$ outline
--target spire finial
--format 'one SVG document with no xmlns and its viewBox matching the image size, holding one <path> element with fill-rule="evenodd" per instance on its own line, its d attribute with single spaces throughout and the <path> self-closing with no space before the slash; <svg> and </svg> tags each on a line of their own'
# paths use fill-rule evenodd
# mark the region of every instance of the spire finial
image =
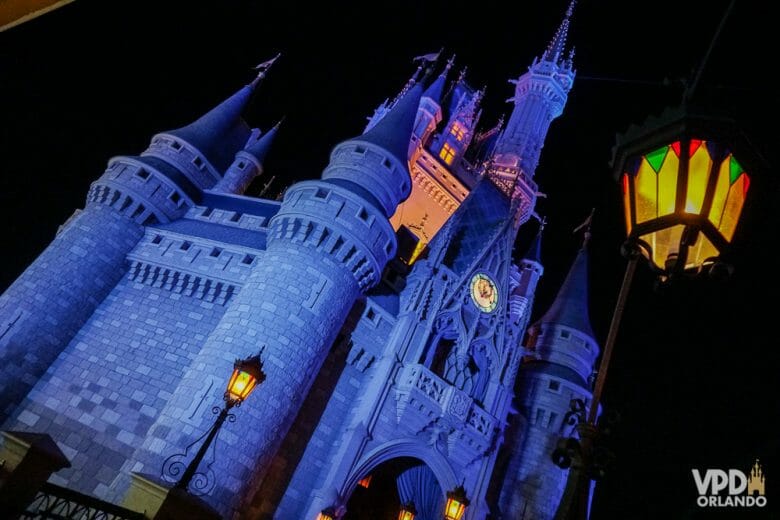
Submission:
<svg viewBox="0 0 780 520">
<path fill-rule="evenodd" d="M 584 228 L 583 240 L 582 249 L 586 248 L 591 238 L 591 229 L 593 217 L 595 212 L 595 208 L 592 208 L 590 213 L 586 220 L 574 229 L 573 232 L 575 234 L 579 231 Z"/>
<path fill-rule="evenodd" d="M 460 72 L 457 81 L 457 83 L 462 83 L 465 79 L 468 70 L 468 66 L 464 66 L 462 70 Z"/>
<path fill-rule="evenodd" d="M 258 71 L 257 75 L 251 84 L 254 88 L 261 81 L 265 78 L 267 71 L 272 67 L 275 62 L 281 55 L 281 53 L 277 53 L 277 55 L 270 59 L 261 63 L 253 68 Z"/>
<path fill-rule="evenodd" d="M 453 54 L 447 62 L 445 68 L 444 72 L 442 74 L 446 75 L 449 70 L 451 69 L 454 64 L 456 56 L 456 54 Z"/>
<path fill-rule="evenodd" d="M 272 128 L 272 130 L 278 130 L 286 118 L 286 116 L 282 116 Z"/>
<path fill-rule="evenodd" d="M 544 54 L 542 59 L 552 62 L 557 63 L 563 54 L 567 39 L 571 16 L 573 15 L 573 12 L 576 5 L 576 0 L 571 0 L 564 17 L 553 38 L 550 42 Z"/>
</svg>

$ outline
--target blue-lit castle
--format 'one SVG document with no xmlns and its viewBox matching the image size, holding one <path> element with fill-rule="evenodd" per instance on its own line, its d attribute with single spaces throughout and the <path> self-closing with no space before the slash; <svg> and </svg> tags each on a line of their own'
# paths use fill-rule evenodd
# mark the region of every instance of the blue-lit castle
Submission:
<svg viewBox="0 0 780 520">
<path fill-rule="evenodd" d="M 534 175 L 550 123 L 562 114 L 575 74 L 566 42 L 571 8 L 548 47 L 515 82 L 512 116 L 492 128 L 480 125 L 482 95 L 447 64 L 413 76 L 399 95 L 378 107 L 364 132 L 335 146 L 321 178 L 292 184 L 278 201 L 243 196 L 244 189 L 261 173 L 278 128 L 262 133 L 248 126 L 241 115 L 260 81 L 256 79 L 188 126 L 157 134 L 141 155 L 114 157 L 89 192 L 86 205 L 63 224 L 54 240 L 0 298 L 0 414 L 4 429 L 50 433 L 73 466 L 52 476 L 52 482 L 119 503 L 137 475 L 159 476 L 163 460 L 201 436 L 210 426 L 235 360 L 260 354 L 267 377 L 221 431 L 214 449 L 215 488 L 204 498 L 226 517 L 312 519 L 329 507 L 341 518 L 374 518 L 361 509 L 391 497 L 399 503 L 415 502 L 419 520 L 441 519 L 446 493 L 462 485 L 470 502 L 464 518 L 552 519 L 562 495 L 567 473 L 552 464 L 551 453 L 559 436 L 571 434 L 563 421 L 571 399 L 590 397 L 589 379 L 599 350 L 589 323 L 587 304 L 587 251 L 580 250 L 551 308 L 529 327 L 534 294 L 543 270 L 538 235 L 526 255 L 512 255 L 518 229 L 532 217 L 538 192 Z"/>
</svg>

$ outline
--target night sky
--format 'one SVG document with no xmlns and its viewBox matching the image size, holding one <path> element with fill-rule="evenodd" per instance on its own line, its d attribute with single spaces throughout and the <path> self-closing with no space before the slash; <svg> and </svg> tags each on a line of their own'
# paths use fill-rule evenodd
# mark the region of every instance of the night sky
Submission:
<svg viewBox="0 0 780 520">
<path fill-rule="evenodd" d="M 253 65 L 283 52 L 246 116 L 252 125 L 267 128 L 283 115 L 287 118 L 266 164 L 266 178 L 277 175 L 270 197 L 295 180 L 319 177 L 333 145 L 362 131 L 366 118 L 383 99 L 394 96 L 414 69 L 410 58 L 443 48 L 457 54 L 456 69 L 467 64 L 473 86 L 488 85 L 482 124 L 492 126 L 513 91 L 506 79 L 518 77 L 545 47 L 566 8 L 566 1 L 444 3 L 440 2 L 340 3 L 266 2 L 80 1 L 0 35 L 0 225 L 3 230 L 0 289 L 7 287 L 52 239 L 56 230 L 84 201 L 90 182 L 100 176 L 110 156 L 141 153 L 154 133 L 188 123 L 251 79 Z M 778 445 L 780 344 L 776 300 L 779 288 L 774 242 L 778 227 L 777 141 L 778 89 L 769 76 L 777 68 L 774 19 L 751 2 L 737 3 L 714 49 L 696 96 L 699 102 L 733 112 L 769 166 L 754 176 L 744 216 L 728 258 L 736 270 L 729 280 L 696 279 L 657 293 L 647 266 L 640 266 L 628 302 L 603 401 L 623 417 L 611 440 L 617 464 L 595 490 L 593 518 L 773 518 L 767 510 L 759 514 L 698 512 L 691 468 L 748 468 L 757 456 L 765 463 L 769 507 L 780 501 Z M 619 252 L 623 231 L 620 197 L 609 164 L 615 133 L 680 100 L 683 81 L 702 59 L 728 2 L 583 0 L 575 13 L 569 40 L 577 46 L 575 65 L 579 73 L 563 116 L 553 123 L 535 179 L 547 196 L 536 209 L 548 218 L 543 254 L 546 271 L 537 294 L 536 317 L 549 305 L 580 243 L 572 230 L 596 207 L 592 248 L 591 318 L 598 338 L 603 344 L 625 264 Z M 523 251 L 536 227 L 530 224 L 521 232 L 517 251 Z M 262 181 L 249 190 L 257 194 Z"/>
</svg>

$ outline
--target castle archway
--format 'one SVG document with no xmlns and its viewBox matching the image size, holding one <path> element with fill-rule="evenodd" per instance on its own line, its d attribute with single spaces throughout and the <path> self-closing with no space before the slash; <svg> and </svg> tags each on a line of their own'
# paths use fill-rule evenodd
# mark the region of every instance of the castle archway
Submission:
<svg viewBox="0 0 780 520">
<path fill-rule="evenodd" d="M 346 512 L 342 519 L 346 520 L 393 519 L 397 518 L 402 505 L 410 502 L 414 503 L 417 513 L 415 518 L 419 520 L 439 520 L 444 507 L 445 495 L 432 470 L 421 460 L 410 457 L 400 457 L 391 459 L 382 463 L 360 480 L 346 504 Z"/>
</svg>

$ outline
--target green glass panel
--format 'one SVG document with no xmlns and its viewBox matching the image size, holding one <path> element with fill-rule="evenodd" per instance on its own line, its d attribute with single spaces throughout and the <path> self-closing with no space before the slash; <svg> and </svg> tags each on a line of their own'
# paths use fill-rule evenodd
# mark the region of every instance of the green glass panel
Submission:
<svg viewBox="0 0 780 520">
<path fill-rule="evenodd" d="M 668 150 L 668 145 L 659 149 L 649 153 L 645 157 L 646 159 L 657 174 L 660 168 L 663 163 L 665 157 Z"/>
<path fill-rule="evenodd" d="M 733 184 L 738 178 L 740 174 L 744 171 L 740 163 L 736 159 L 732 154 L 730 161 L 730 184 Z"/>
</svg>

